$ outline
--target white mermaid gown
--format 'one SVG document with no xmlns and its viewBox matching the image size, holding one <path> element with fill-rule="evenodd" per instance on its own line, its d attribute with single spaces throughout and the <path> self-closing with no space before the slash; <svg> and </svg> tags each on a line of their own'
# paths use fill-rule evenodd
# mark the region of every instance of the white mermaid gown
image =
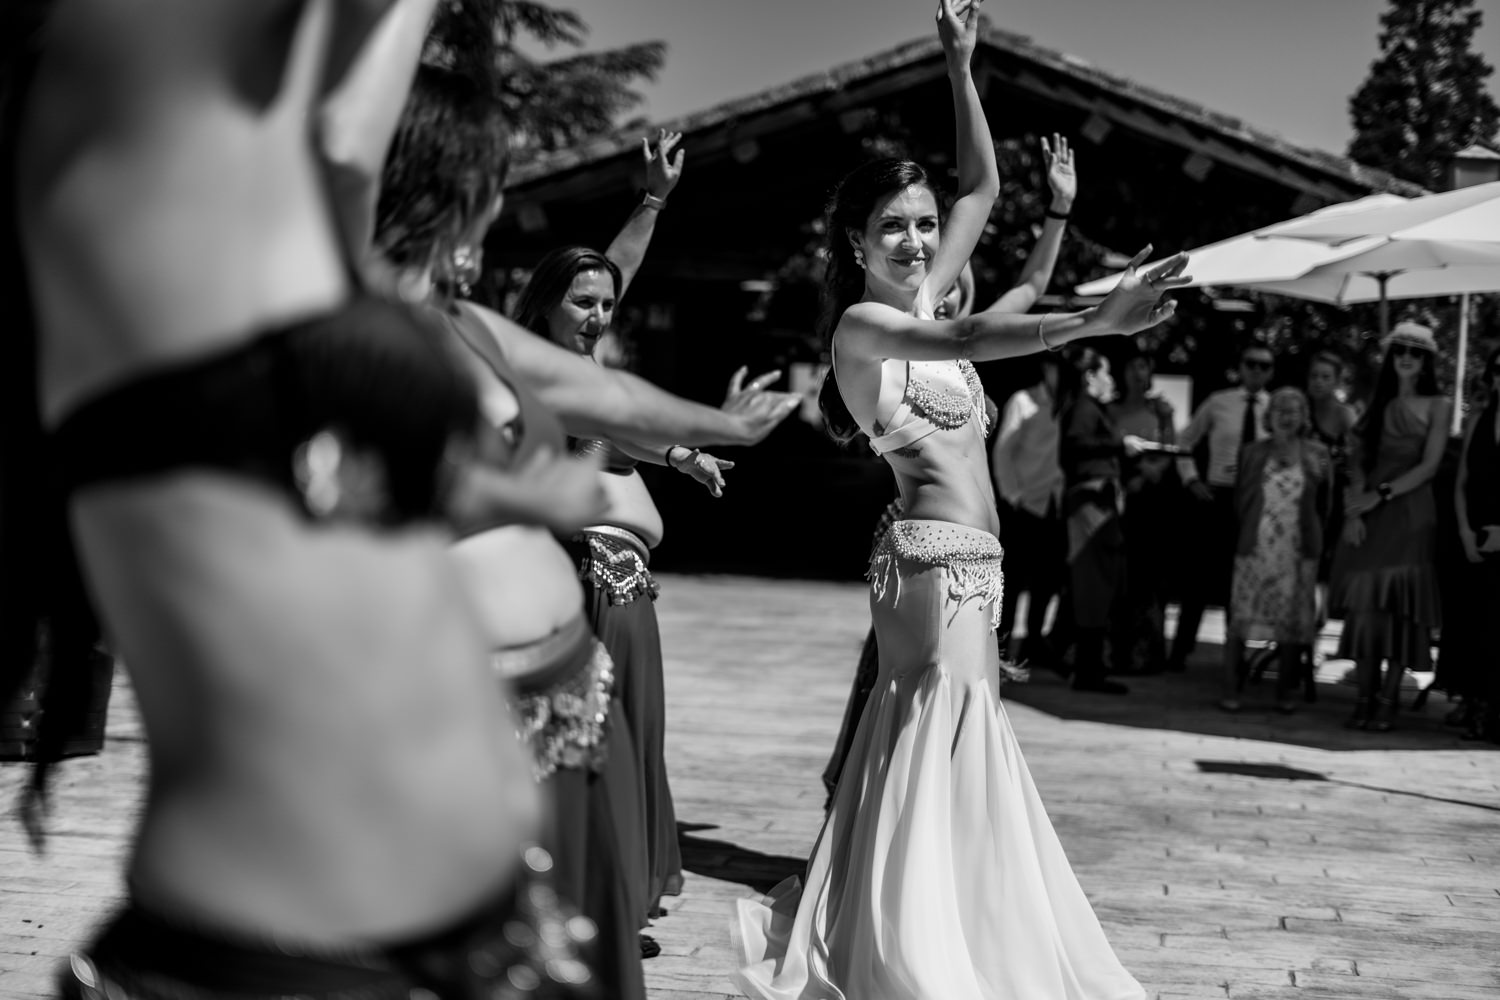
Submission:
<svg viewBox="0 0 1500 1000">
<path fill-rule="evenodd" d="M 761 900 L 740 900 L 736 932 L 744 962 L 735 979 L 748 996 L 760 1000 L 1141 1000 L 1147 995 L 1114 955 L 1050 824 L 998 696 L 1001 672 L 994 631 L 1002 585 L 999 542 L 989 533 L 946 521 L 898 521 L 872 561 L 872 612 L 881 652 L 877 685 L 863 715 L 830 811 L 813 851 L 805 881 L 790 878 Z"/>
</svg>

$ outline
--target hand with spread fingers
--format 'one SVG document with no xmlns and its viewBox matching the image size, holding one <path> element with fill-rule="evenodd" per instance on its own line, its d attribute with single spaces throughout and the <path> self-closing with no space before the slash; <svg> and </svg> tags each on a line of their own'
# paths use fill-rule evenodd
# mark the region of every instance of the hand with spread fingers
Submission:
<svg viewBox="0 0 1500 1000">
<path fill-rule="evenodd" d="M 685 457 L 680 454 L 672 454 L 678 450 L 674 448 L 667 456 L 668 464 L 677 471 L 689 476 L 706 487 L 713 497 L 721 497 L 726 482 L 722 473 L 736 466 L 733 461 L 721 459 L 698 449 L 689 449 Z"/>
<path fill-rule="evenodd" d="M 800 406 L 802 397 L 791 393 L 769 391 L 767 387 L 779 380 L 781 372 L 775 369 L 744 382 L 748 369 L 743 365 L 731 377 L 722 410 L 742 419 L 745 436 L 737 444 L 755 444 L 762 440 L 780 423 Z"/>
<path fill-rule="evenodd" d="M 1046 172 L 1047 183 L 1052 193 L 1051 209 L 1064 215 L 1070 211 L 1078 190 L 1078 180 L 1075 168 L 1075 152 L 1065 136 L 1054 132 L 1050 146 L 1045 136 L 1040 141 Z"/>
<path fill-rule="evenodd" d="M 1097 308 L 1097 317 L 1109 334 L 1130 335 L 1148 329 L 1173 315 L 1176 301 L 1162 296 L 1168 291 L 1188 284 L 1192 279 L 1183 273 L 1188 263 L 1188 255 L 1179 253 L 1143 271 L 1141 265 L 1152 251 L 1149 244 L 1131 260 L 1120 281 Z"/>
<path fill-rule="evenodd" d="M 980 16 L 978 10 L 980 0 L 939 0 L 936 16 L 939 36 L 950 67 L 968 66 L 976 46 Z"/>
<path fill-rule="evenodd" d="M 658 133 L 654 148 L 649 139 L 642 137 L 642 153 L 647 173 L 646 190 L 653 197 L 665 201 L 676 187 L 682 175 L 685 159 L 685 149 L 678 149 L 683 134 L 662 129 Z"/>
</svg>

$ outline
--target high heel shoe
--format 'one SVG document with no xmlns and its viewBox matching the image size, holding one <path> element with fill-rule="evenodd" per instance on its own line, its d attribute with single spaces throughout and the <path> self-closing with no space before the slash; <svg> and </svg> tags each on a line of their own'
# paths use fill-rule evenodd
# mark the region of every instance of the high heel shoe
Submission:
<svg viewBox="0 0 1500 1000">
<path fill-rule="evenodd" d="M 1370 723 L 1372 707 L 1372 700 L 1366 697 L 1360 697 L 1356 699 L 1354 710 L 1344 724 L 1345 729 L 1366 729 Z"/>
</svg>

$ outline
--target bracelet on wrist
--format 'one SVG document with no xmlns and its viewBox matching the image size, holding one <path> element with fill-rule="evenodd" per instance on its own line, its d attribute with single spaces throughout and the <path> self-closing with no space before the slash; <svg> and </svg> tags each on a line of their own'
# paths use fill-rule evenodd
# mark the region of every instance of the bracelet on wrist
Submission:
<svg viewBox="0 0 1500 1000">
<path fill-rule="evenodd" d="M 1044 349 L 1049 352 L 1055 352 L 1061 349 L 1063 345 L 1053 345 L 1048 342 L 1045 336 L 1044 329 L 1045 319 L 1052 314 L 1044 314 L 1039 318 L 1037 330 L 1037 336 Z"/>
<path fill-rule="evenodd" d="M 666 198 L 656 196 L 647 191 L 641 191 L 641 203 L 644 207 L 659 211 L 665 209 L 667 202 Z"/>
<path fill-rule="evenodd" d="M 1062 221 L 1066 221 L 1070 218 L 1071 210 L 1064 212 L 1058 212 L 1049 206 L 1044 213 L 1046 219 L 1054 219 Z"/>
<path fill-rule="evenodd" d="M 1394 495 L 1392 485 L 1388 482 L 1379 484 L 1376 491 L 1378 496 L 1378 504 L 1384 504 L 1392 500 Z"/>
</svg>

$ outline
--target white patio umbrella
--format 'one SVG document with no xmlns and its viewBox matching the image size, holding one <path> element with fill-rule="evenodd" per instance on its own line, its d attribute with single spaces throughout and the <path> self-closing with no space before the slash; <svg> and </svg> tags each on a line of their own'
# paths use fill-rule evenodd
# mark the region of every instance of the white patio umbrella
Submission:
<svg viewBox="0 0 1500 1000">
<path fill-rule="evenodd" d="M 1485 248 L 1500 247 L 1500 182 L 1490 182 L 1390 205 L 1369 205 L 1344 213 L 1308 217 L 1274 226 L 1260 232 L 1282 238 L 1304 240 L 1328 247 L 1347 246 L 1377 236 L 1387 236 L 1394 251 L 1428 248 L 1436 256 L 1448 255 L 1449 265 L 1474 265 L 1477 260 L 1460 260 L 1457 255 L 1465 253 L 1483 253 Z M 1431 279 L 1410 280 L 1413 272 L 1395 268 L 1370 274 L 1380 285 L 1382 335 L 1388 327 L 1387 298 L 1424 297 L 1418 293 L 1399 295 L 1390 292 L 1390 283 L 1432 288 L 1431 295 L 1461 294 L 1459 338 L 1455 395 L 1455 431 L 1459 427 L 1467 354 L 1470 293 L 1500 291 L 1500 284 L 1480 269 L 1458 266 L 1451 273 L 1431 275 Z M 1355 290 L 1347 289 L 1341 292 L 1345 297 Z"/>
<path fill-rule="evenodd" d="M 1500 209 L 1499 182 L 1411 200 L 1383 194 L 1339 205 L 1190 252 L 1191 287 L 1233 286 L 1341 305 L 1378 301 L 1381 337 L 1389 331 L 1389 300 L 1500 291 L 1500 215 L 1489 221 Z M 1118 282 L 1118 274 L 1077 286 L 1079 295 L 1104 295 Z M 1466 297 L 1461 312 L 1458 402 L 1461 396 L 1468 316 Z M 1322 259 L 1311 247 L 1327 252 Z"/>
</svg>

